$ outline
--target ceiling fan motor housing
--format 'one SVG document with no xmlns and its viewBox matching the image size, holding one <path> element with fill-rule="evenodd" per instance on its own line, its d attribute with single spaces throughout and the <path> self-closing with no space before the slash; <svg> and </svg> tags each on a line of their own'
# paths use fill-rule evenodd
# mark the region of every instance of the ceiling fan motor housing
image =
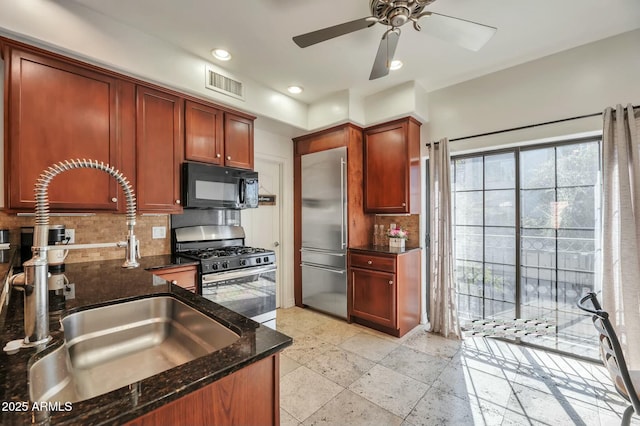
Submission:
<svg viewBox="0 0 640 426">
<path fill-rule="evenodd" d="M 417 19 L 424 8 L 436 0 L 415 0 L 401 1 L 379 0 L 371 0 L 370 6 L 372 15 L 377 18 L 379 23 L 397 28 L 403 25 L 412 18 Z"/>
</svg>

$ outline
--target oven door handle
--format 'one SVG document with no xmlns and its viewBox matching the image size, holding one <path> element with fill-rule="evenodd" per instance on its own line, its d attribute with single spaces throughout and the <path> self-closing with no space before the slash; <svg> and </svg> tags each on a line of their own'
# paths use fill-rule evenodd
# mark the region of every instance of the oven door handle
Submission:
<svg viewBox="0 0 640 426">
<path fill-rule="evenodd" d="M 276 265 L 267 265 L 269 266 L 254 267 L 237 270 L 233 271 L 208 274 L 203 276 L 202 281 L 203 286 L 209 284 L 232 279 L 245 277 L 258 274 L 274 271 L 277 269 Z"/>
</svg>

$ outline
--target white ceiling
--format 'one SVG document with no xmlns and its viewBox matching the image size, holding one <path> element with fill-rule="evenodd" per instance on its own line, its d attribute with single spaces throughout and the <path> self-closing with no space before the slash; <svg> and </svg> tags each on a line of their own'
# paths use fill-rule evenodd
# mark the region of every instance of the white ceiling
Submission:
<svg viewBox="0 0 640 426">
<path fill-rule="evenodd" d="M 180 47 L 241 76 L 245 76 L 283 93 L 290 84 L 301 84 L 306 90 L 296 98 L 311 103 L 333 92 L 349 89 L 360 95 L 372 94 L 407 81 L 417 80 L 427 92 L 640 27 L 640 0 L 438 0 L 426 9 L 435 12 L 478 22 L 499 28 L 496 34 L 479 52 L 472 52 L 415 31 L 410 24 L 404 25 L 395 57 L 406 64 L 401 70 L 391 72 L 389 76 L 373 81 L 367 80 L 385 26 L 378 25 L 303 49 L 292 43 L 293 36 L 349 21 L 369 16 L 369 0 L 74 0 L 81 4 Z M 213 47 L 224 47 L 232 52 L 233 60 L 222 63 L 212 58 L 210 52 Z M 424 18 L 421 25 L 429 25 Z"/>
</svg>

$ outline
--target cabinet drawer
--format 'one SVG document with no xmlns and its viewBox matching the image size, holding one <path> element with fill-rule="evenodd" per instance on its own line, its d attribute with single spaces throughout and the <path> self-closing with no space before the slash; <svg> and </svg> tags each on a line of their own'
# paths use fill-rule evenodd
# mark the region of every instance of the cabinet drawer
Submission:
<svg viewBox="0 0 640 426">
<path fill-rule="evenodd" d="M 395 272 L 396 266 L 396 261 L 395 257 L 386 257 L 378 256 L 367 254 L 361 254 L 351 253 L 350 255 L 351 267 L 357 267 L 377 270 L 391 272 Z"/>
<path fill-rule="evenodd" d="M 153 273 L 158 276 L 168 281 L 173 282 L 181 287 L 193 292 L 196 292 L 197 270 L 195 266 L 189 266 L 185 267 L 177 267 L 154 270 Z"/>
</svg>

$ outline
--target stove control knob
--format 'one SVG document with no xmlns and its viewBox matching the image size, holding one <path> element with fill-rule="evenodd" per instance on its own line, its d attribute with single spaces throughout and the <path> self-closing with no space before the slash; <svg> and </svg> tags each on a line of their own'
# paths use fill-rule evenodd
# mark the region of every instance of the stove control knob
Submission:
<svg viewBox="0 0 640 426">
<path fill-rule="evenodd" d="M 247 260 L 245 259 L 240 259 L 239 263 L 241 267 L 242 266 L 246 266 L 247 264 Z"/>
<path fill-rule="evenodd" d="M 223 261 L 225 262 L 222 262 L 222 268 L 228 268 L 229 265 L 227 261 Z"/>
<path fill-rule="evenodd" d="M 259 263 L 257 264 L 261 263 L 261 261 L 262 259 L 258 257 L 257 259 L 256 257 L 256 263 Z"/>
<path fill-rule="evenodd" d="M 211 267 L 211 269 L 216 270 L 218 269 L 218 264 L 212 264 Z"/>
<path fill-rule="evenodd" d="M 269 260 L 269 257 L 264 257 L 264 259 L 263 259 L 266 264 Z"/>
</svg>

